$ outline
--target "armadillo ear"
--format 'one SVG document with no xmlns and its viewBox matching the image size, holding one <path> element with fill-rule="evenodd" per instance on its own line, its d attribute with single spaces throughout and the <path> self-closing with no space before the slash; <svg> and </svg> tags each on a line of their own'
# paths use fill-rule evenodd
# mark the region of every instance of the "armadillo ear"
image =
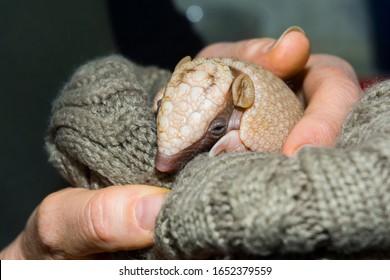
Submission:
<svg viewBox="0 0 390 280">
<path fill-rule="evenodd" d="M 180 60 L 176 66 L 174 70 L 175 71 L 180 68 L 180 67 L 186 63 L 191 61 L 192 60 L 190 56 L 186 56 Z"/>
<path fill-rule="evenodd" d="M 255 96 L 255 93 L 253 81 L 251 79 L 247 74 L 241 73 L 241 74 L 237 76 L 234 80 L 232 84 L 232 90 L 233 104 L 238 107 L 244 108 L 248 108 L 249 107 L 253 104 Z"/>
<path fill-rule="evenodd" d="M 157 113 L 160 106 L 159 107 L 159 103 L 161 103 L 161 101 L 164 95 L 166 88 L 166 86 L 164 87 L 155 95 L 153 103 L 153 112 L 156 113 Z"/>
</svg>

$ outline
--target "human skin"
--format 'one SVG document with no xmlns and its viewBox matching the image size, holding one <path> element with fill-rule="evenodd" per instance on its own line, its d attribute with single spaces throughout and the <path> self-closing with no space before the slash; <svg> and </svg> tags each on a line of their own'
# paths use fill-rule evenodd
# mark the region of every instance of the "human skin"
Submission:
<svg viewBox="0 0 390 280">
<path fill-rule="evenodd" d="M 95 259 L 105 258 L 107 252 L 144 248 L 153 245 L 153 232 L 155 221 L 168 190 L 152 186 L 134 185 L 130 186 L 113 186 L 98 190 L 91 190 L 79 188 L 67 188 L 54 193 L 45 198 L 31 215 L 24 229 L 15 240 L 0 252 L 0 259 Z M 267 38 L 249 40 L 232 43 L 219 43 L 208 46 L 199 53 L 199 57 L 232 57 L 256 63 L 271 71 L 283 79 L 293 79 L 307 103 L 304 115 L 291 132 L 283 147 L 283 153 L 291 157 L 303 146 L 308 145 L 315 146 L 332 147 L 335 143 L 343 121 L 355 102 L 359 99 L 361 92 L 355 72 L 348 63 L 337 57 L 326 55 L 310 55 L 310 43 L 301 31 L 293 30 L 285 34 L 278 40 Z"/>
<path fill-rule="evenodd" d="M 287 138 L 283 147 L 283 153 L 289 156 L 293 155 L 302 147 L 306 145 L 328 147 L 332 147 L 335 143 L 343 121 L 361 95 L 361 90 L 357 76 L 350 64 L 338 57 L 324 54 L 316 54 L 310 55 L 310 45 L 309 41 L 303 32 L 293 28 L 292 31 L 283 34 L 278 41 L 268 38 L 247 40 L 236 43 L 218 43 L 207 47 L 197 55 L 201 57 L 231 57 L 246 60 L 260 65 L 285 80 L 291 79 L 297 83 L 296 87 L 300 88 L 300 93 L 304 98 L 307 104 L 303 117 L 295 126 Z"/>
</svg>

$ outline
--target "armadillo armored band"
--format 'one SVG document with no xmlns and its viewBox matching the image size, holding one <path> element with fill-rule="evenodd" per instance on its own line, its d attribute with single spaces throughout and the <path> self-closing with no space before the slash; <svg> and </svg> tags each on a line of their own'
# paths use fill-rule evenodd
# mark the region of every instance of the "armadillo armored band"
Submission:
<svg viewBox="0 0 390 280">
<path fill-rule="evenodd" d="M 169 79 L 169 73 L 155 68 L 142 68 L 116 55 L 91 62 L 79 68 L 64 88 L 54 104 L 47 142 L 51 162 L 72 185 L 81 187 L 98 188 L 113 184 L 144 183 L 166 186 L 173 188 L 160 214 L 155 231 L 156 243 L 150 254 L 149 258 L 324 258 L 390 258 L 390 82 L 381 83 L 370 89 L 346 120 L 335 149 L 305 148 L 294 157 L 288 158 L 279 154 L 245 153 L 220 155 L 214 158 L 203 155 L 196 157 L 176 177 L 172 184 L 155 171 L 153 162 L 156 149 L 155 122 L 151 107 L 152 95 Z"/>
</svg>

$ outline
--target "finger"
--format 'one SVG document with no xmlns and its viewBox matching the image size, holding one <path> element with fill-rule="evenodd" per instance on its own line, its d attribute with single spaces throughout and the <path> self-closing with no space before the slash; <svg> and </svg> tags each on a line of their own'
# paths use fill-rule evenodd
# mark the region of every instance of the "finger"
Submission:
<svg viewBox="0 0 390 280">
<path fill-rule="evenodd" d="M 243 60 L 246 60 L 264 67 L 283 79 L 287 79 L 295 75 L 303 69 L 310 55 L 310 43 L 302 29 L 295 27 L 291 27 L 284 32 L 281 37 L 277 40 L 269 38 L 254 39 L 231 43 L 219 43 L 211 45 L 202 50 L 198 55 L 200 57 L 231 57 Z"/>
<path fill-rule="evenodd" d="M 361 90 L 355 73 L 350 65 L 341 59 L 332 56 L 320 55 L 316 55 L 309 59 L 307 73 L 304 78 L 303 91 L 308 102 L 303 118 L 298 122 L 289 135 L 283 147 L 283 152 L 287 155 L 294 155 L 302 146 L 313 146 L 332 147 L 335 143 L 343 122 L 346 116 L 351 110 L 353 105 L 357 102 L 361 95 Z"/>
<path fill-rule="evenodd" d="M 34 225 L 39 239 L 44 246 L 53 254 L 53 258 L 78 258 L 88 255 L 103 252 L 138 249 L 152 245 L 153 241 L 153 230 L 156 217 L 163 203 L 165 194 L 168 190 L 161 188 L 139 185 L 133 186 L 116 186 L 98 190 L 93 190 L 70 188 L 57 192 L 47 197 L 41 204 L 36 212 Z"/>
</svg>

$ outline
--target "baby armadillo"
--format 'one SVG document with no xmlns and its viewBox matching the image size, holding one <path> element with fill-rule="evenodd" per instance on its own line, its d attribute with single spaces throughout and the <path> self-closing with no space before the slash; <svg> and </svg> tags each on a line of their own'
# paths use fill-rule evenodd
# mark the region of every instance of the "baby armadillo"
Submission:
<svg viewBox="0 0 390 280">
<path fill-rule="evenodd" d="M 168 84 L 157 93 L 154 102 L 154 110 L 157 114 L 157 127 L 158 149 L 155 160 L 156 168 L 163 172 L 175 172 L 181 168 L 199 152 L 210 150 L 209 155 L 214 156 L 221 152 L 252 150 L 266 152 L 280 152 L 283 144 L 290 131 L 303 114 L 303 106 L 292 90 L 280 79 L 262 67 L 245 62 L 228 58 L 195 58 L 185 57 L 177 65 Z"/>
</svg>

